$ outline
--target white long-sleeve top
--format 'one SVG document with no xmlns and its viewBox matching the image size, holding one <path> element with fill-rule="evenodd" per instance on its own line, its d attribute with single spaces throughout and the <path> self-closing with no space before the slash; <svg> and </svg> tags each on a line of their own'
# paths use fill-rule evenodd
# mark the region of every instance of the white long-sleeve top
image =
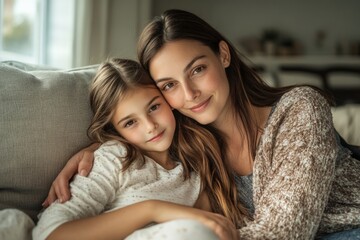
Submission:
<svg viewBox="0 0 360 240">
<path fill-rule="evenodd" d="M 39 215 L 39 221 L 33 231 L 33 240 L 44 239 L 52 232 L 63 223 L 78 219 L 97 215 L 103 212 L 114 210 L 120 208 L 139 202 L 152 199 L 167 201 L 189 206 L 193 206 L 198 198 L 200 191 L 200 176 L 192 172 L 190 179 L 184 181 L 183 170 L 182 164 L 178 163 L 176 167 L 168 171 L 150 158 L 145 157 L 145 164 L 141 166 L 138 162 L 134 162 L 126 171 L 122 171 L 122 162 L 121 157 L 125 156 L 126 150 L 119 142 L 111 141 L 102 145 L 94 154 L 95 159 L 93 167 L 88 177 L 84 177 L 77 175 L 70 185 L 72 198 L 63 204 L 55 202 Z"/>
</svg>

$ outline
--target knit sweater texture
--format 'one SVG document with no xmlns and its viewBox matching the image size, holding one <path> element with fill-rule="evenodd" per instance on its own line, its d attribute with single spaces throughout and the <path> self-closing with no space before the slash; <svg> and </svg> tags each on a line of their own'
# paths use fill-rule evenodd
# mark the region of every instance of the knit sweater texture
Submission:
<svg viewBox="0 0 360 240">
<path fill-rule="evenodd" d="M 297 87 L 282 96 L 268 120 L 256 151 L 253 173 L 253 198 L 255 209 L 254 220 L 248 222 L 246 226 L 240 229 L 240 239 L 314 239 L 317 234 L 333 232 L 360 227 L 360 161 L 352 158 L 349 151 L 343 148 L 337 143 L 330 106 L 322 95 L 310 87 Z"/>
</svg>

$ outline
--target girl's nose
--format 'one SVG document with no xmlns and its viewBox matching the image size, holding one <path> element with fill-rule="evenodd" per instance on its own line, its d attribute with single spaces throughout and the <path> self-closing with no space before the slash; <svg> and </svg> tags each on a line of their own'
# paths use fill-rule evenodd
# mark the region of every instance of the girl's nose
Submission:
<svg viewBox="0 0 360 240">
<path fill-rule="evenodd" d="M 146 120 L 146 128 L 148 133 L 151 133 L 158 128 L 159 125 L 150 117 L 149 116 Z"/>
</svg>

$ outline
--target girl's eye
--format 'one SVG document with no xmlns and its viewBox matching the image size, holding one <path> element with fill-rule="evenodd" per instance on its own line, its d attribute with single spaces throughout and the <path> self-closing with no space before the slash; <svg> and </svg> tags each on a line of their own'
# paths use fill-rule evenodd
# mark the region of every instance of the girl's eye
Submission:
<svg viewBox="0 0 360 240">
<path fill-rule="evenodd" d="M 174 83 L 165 83 L 167 84 L 163 85 L 161 89 L 163 90 L 161 91 L 166 91 L 170 89 L 174 86 Z"/>
<path fill-rule="evenodd" d="M 160 104 L 154 104 L 156 105 L 152 105 L 150 108 L 150 112 L 152 112 L 156 110 L 160 107 Z"/>
<path fill-rule="evenodd" d="M 124 127 L 127 128 L 132 126 L 135 122 L 134 120 L 129 120 L 129 121 L 125 123 Z"/>
</svg>

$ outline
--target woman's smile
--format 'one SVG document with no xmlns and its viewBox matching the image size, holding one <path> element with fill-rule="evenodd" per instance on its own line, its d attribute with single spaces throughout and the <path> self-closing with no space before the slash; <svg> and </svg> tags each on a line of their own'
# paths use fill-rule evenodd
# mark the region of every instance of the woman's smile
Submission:
<svg viewBox="0 0 360 240">
<path fill-rule="evenodd" d="M 189 109 L 193 112 L 196 112 L 197 113 L 205 111 L 210 102 L 210 101 L 212 97 L 209 97 L 208 99 L 195 106 L 194 106 Z"/>
</svg>

